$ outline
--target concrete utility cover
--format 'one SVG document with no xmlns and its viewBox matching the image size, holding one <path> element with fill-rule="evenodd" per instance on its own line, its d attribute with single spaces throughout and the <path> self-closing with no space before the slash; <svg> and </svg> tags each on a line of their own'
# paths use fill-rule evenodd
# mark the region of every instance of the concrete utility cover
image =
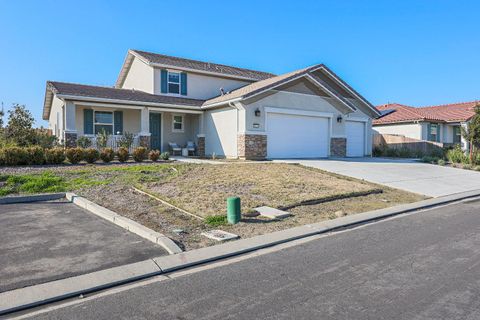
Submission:
<svg viewBox="0 0 480 320">
<path fill-rule="evenodd" d="M 270 207 L 266 206 L 261 206 L 263 207 L 258 207 L 253 209 L 256 211 L 262 216 L 272 219 L 280 219 L 285 218 L 291 215 L 289 212 L 284 211 Z"/>
<path fill-rule="evenodd" d="M 220 230 L 209 230 L 211 231 L 203 232 L 202 235 L 204 236 L 217 241 L 223 241 L 235 239 L 239 238 L 239 236 L 232 233 L 227 232 Z"/>
</svg>

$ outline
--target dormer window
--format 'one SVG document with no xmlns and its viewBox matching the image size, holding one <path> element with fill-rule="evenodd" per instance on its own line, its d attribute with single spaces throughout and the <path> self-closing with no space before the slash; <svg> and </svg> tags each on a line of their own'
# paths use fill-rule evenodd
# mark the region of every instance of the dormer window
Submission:
<svg viewBox="0 0 480 320">
<path fill-rule="evenodd" d="M 169 70 L 168 75 L 168 93 L 176 94 L 180 94 L 180 73 L 174 72 L 170 72 Z"/>
</svg>

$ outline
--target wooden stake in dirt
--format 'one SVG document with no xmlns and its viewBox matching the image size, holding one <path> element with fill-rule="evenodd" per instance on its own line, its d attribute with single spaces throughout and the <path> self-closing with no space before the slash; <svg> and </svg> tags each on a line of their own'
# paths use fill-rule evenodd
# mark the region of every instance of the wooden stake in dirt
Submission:
<svg viewBox="0 0 480 320">
<path fill-rule="evenodd" d="M 151 194 L 141 190 L 135 187 L 132 187 L 134 191 L 135 191 L 143 195 L 145 195 L 168 206 L 188 215 L 192 216 L 203 221 L 205 219 L 204 218 L 195 214 L 189 212 L 185 210 L 171 204 Z"/>
</svg>

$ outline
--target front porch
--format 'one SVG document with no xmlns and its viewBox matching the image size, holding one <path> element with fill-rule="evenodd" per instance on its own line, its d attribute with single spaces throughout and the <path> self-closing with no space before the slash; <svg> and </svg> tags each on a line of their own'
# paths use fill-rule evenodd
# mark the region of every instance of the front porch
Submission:
<svg viewBox="0 0 480 320">
<path fill-rule="evenodd" d="M 186 146 L 188 142 L 193 142 L 195 146 L 195 155 L 204 156 L 204 149 L 203 120 L 203 111 L 164 108 L 92 103 L 77 103 L 67 102 L 66 105 L 64 142 L 67 148 L 77 146 L 77 139 L 84 136 L 89 138 L 93 148 L 100 148 L 98 141 L 99 134 L 104 131 L 109 135 L 107 145 L 115 150 L 121 146 L 125 146 L 126 141 L 130 141 L 129 147 L 130 151 L 139 146 L 163 152 L 171 152 L 170 143 L 174 143 L 181 147 Z"/>
</svg>

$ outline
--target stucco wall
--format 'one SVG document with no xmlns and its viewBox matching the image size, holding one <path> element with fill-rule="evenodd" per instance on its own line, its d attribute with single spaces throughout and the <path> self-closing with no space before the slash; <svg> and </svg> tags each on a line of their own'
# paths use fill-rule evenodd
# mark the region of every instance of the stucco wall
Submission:
<svg viewBox="0 0 480 320">
<path fill-rule="evenodd" d="M 162 128 L 163 140 L 162 151 L 169 151 L 169 142 L 174 142 L 183 147 L 189 141 L 195 142 L 195 138 L 198 131 L 199 115 L 176 113 L 168 113 L 164 112 L 162 115 Z M 172 127 L 173 119 L 173 115 L 184 115 L 184 132 L 174 132 Z"/>
<path fill-rule="evenodd" d="M 49 129 L 51 129 L 53 134 L 57 136 L 61 140 L 63 136 L 64 121 L 63 116 L 63 112 L 62 108 L 64 104 L 64 102 L 55 96 L 54 97 L 52 103 L 52 105 L 49 118 Z"/>
<path fill-rule="evenodd" d="M 128 72 L 122 88 L 129 89 L 135 89 L 144 91 L 150 93 L 154 93 L 154 69 L 146 64 L 135 57 L 130 68 Z"/>
<path fill-rule="evenodd" d="M 123 111 L 123 128 L 124 132 L 134 133 L 135 134 L 140 132 L 140 110 L 130 109 L 126 109 L 106 107 L 98 107 L 80 106 L 80 105 L 76 107 L 76 115 L 75 124 L 77 132 L 80 136 L 84 134 L 84 118 L 83 109 L 91 109 L 99 111 L 111 111 L 109 112 L 118 111 Z"/>
<path fill-rule="evenodd" d="M 206 151 L 206 155 L 210 156 L 214 153 L 218 156 L 233 157 L 237 157 L 237 134 L 238 116 L 237 109 L 233 108 L 221 108 L 223 109 L 218 109 L 206 111 L 204 115 L 204 128 L 206 136 L 205 141 Z"/>
<path fill-rule="evenodd" d="M 373 127 L 373 130 L 381 134 L 390 134 L 401 135 L 415 139 L 421 140 L 423 136 L 423 129 L 422 124 L 418 123 L 412 123 L 408 124 L 384 125 L 377 125 Z"/>
<path fill-rule="evenodd" d="M 195 73 L 187 72 L 187 95 L 182 97 L 198 99 L 208 99 L 220 95 L 220 88 L 223 87 L 225 91 L 230 91 L 248 84 L 251 82 L 218 77 L 204 75 Z M 154 90 L 155 94 L 161 94 L 161 69 L 155 67 L 154 75 L 155 79 L 154 84 Z"/>
</svg>

